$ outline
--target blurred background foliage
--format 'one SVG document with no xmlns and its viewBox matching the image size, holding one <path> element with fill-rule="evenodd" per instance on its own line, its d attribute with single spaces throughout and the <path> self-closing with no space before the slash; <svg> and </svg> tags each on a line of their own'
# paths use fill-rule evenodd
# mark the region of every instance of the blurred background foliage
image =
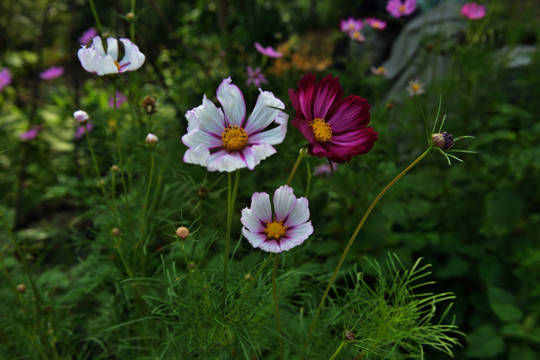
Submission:
<svg viewBox="0 0 540 360">
<path fill-rule="evenodd" d="M 212 239 L 225 228 L 226 176 L 182 163 L 186 111 L 200 104 L 203 94 L 215 101 L 215 90 L 223 78 L 230 76 L 243 91 L 248 109 L 252 109 L 259 91 L 246 85 L 246 66 L 261 66 L 269 81 L 263 87 L 282 99 L 292 113 L 287 93 L 306 72 L 338 75 L 346 93 L 366 97 L 371 105 L 372 125 L 380 134 L 372 152 L 338 167 L 333 177 L 311 177 L 312 170 L 326 160 L 309 158 L 293 182 L 296 194 L 301 196 L 308 187 L 314 234 L 303 246 L 286 257 L 287 265 L 306 266 L 310 273 L 299 278 L 307 298 L 319 299 L 321 283 L 331 274 L 346 242 L 371 200 L 389 180 L 425 149 L 424 120 L 434 122 L 440 98 L 448 132 L 477 138 L 456 143 L 456 147 L 478 152 L 448 166 L 444 157 L 431 154 L 388 193 L 366 224 L 347 259 L 345 271 L 361 265 L 370 275 L 365 256 L 383 261 L 391 251 L 409 266 L 419 257 L 433 265 L 434 292 L 452 291 L 457 297 L 451 312 L 460 330 L 468 335 L 454 354 L 456 359 L 511 359 L 532 360 L 540 358 L 540 189 L 540 126 L 535 116 L 540 113 L 540 21 L 540 4 L 533 0 L 487 0 L 488 17 L 472 23 L 449 11 L 461 7 L 462 1 L 423 0 L 411 19 L 392 19 L 384 12 L 386 1 L 253 0 L 178 1 L 138 0 L 135 16 L 136 42 L 148 59 L 143 69 L 117 80 L 129 103 L 119 109 L 130 131 L 124 134 L 132 184 L 145 183 L 148 158 L 143 139 L 149 128 L 158 136 L 156 190 L 152 201 L 150 246 L 152 255 L 142 276 L 157 276 L 161 266 L 160 254 L 167 249 L 176 226 L 187 223 L 199 228 L 198 239 Z M 73 139 L 75 128 L 71 115 L 79 107 L 89 112 L 96 126 L 91 134 L 106 183 L 114 176 L 107 168 L 115 164 L 108 103 L 112 88 L 109 82 L 83 72 L 76 55 L 81 34 L 95 23 L 87 1 L 18 0 L 0 2 L 0 67 L 9 67 L 14 80 L 0 92 L 0 199 L 46 296 L 50 323 L 58 334 L 71 334 L 71 346 L 79 347 L 78 358 L 97 358 L 97 354 L 117 343 L 116 357 L 133 346 L 133 339 L 118 339 L 116 302 L 123 292 L 113 286 L 129 287 L 129 283 L 120 281 L 114 253 L 103 252 L 103 243 L 113 241 L 110 231 L 115 223 L 96 208 L 96 188 L 86 142 Z M 237 208 L 247 207 L 253 191 L 271 192 L 284 183 L 305 139 L 292 126 L 277 154 L 260 164 L 254 172 L 242 171 Z M 131 1 L 95 0 L 104 35 L 129 37 Z M 355 43 L 338 31 L 340 18 L 377 16 L 389 21 L 385 32 L 367 34 L 366 43 Z M 4 317 L 0 331 L 0 349 L 11 351 L 18 318 Z M 235 254 L 239 273 L 255 265 L 254 251 L 242 241 Z M 254 49 L 253 42 L 277 48 L 285 57 L 266 61 Z M 419 77 L 426 85 L 426 93 L 410 99 L 405 90 L 406 82 Z M 10 267 L 16 268 L 18 261 L 3 231 L 0 246 Z M 39 73 L 52 65 L 67 69 L 60 79 L 40 81 Z M 157 96 L 159 112 L 148 116 L 140 106 L 143 96 Z M 218 261 L 223 245 L 215 240 L 205 243 L 212 255 L 201 267 Z M 37 124 L 42 128 L 37 140 L 23 142 L 16 136 Z M 383 65 L 390 72 L 387 78 L 371 75 L 369 67 Z M 233 226 L 233 239 L 240 237 L 239 210 Z M 426 359 L 447 358 L 440 353 L 427 353 Z M 2 286 L 1 299 L 11 298 L 8 288 Z M 156 333 L 155 338 L 141 341 L 158 342 L 166 334 Z M 142 199 L 142 187 L 131 196 Z M 192 254 L 203 254 L 203 243 Z M 24 283 L 22 272 L 15 277 Z"/>
</svg>

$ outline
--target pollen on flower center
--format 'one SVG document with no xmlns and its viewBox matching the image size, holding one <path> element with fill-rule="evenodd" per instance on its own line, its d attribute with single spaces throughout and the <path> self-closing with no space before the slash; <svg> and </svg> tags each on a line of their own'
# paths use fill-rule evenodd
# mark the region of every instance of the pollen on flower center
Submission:
<svg viewBox="0 0 540 360">
<path fill-rule="evenodd" d="M 418 83 L 413 83 L 411 87 L 414 92 L 418 92 L 420 89 L 420 84 Z"/>
<path fill-rule="evenodd" d="M 406 9 L 405 5 L 400 5 L 399 8 L 399 12 L 404 13 Z"/>
<path fill-rule="evenodd" d="M 316 140 L 322 143 L 329 142 L 332 138 L 332 130 L 330 125 L 325 120 L 320 118 L 317 118 L 309 122 L 309 126 L 311 127 Z"/>
<path fill-rule="evenodd" d="M 272 223 L 266 221 L 265 231 L 264 229 L 268 239 L 274 238 L 277 240 L 283 236 L 286 232 L 286 230 L 288 227 L 283 225 L 283 219 L 278 222 L 276 218 L 275 216 Z"/>
<path fill-rule="evenodd" d="M 121 67 L 118 61 L 114 61 L 114 63 L 118 69 L 119 72 L 121 68 Z"/>
<path fill-rule="evenodd" d="M 235 125 L 234 126 L 230 126 L 224 129 L 222 136 L 223 147 L 229 151 L 238 151 L 243 149 L 247 145 L 248 141 L 248 136 L 244 129 Z"/>
</svg>

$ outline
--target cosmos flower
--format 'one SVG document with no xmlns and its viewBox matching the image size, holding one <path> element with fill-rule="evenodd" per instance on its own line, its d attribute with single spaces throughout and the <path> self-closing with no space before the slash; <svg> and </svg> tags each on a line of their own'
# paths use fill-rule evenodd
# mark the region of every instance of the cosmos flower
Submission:
<svg viewBox="0 0 540 360">
<path fill-rule="evenodd" d="M 121 92 L 117 91 L 116 92 L 116 107 L 118 108 L 127 101 L 127 98 Z M 113 108 L 114 106 L 114 98 L 112 95 L 109 97 L 109 101 L 108 103 L 109 107 Z"/>
<path fill-rule="evenodd" d="M 421 94 L 425 92 L 424 86 L 426 86 L 424 84 L 419 81 L 419 79 L 414 79 L 416 80 L 410 80 L 408 85 L 406 89 L 410 97 L 416 96 Z"/>
<path fill-rule="evenodd" d="M 365 37 L 364 36 L 360 31 L 361 30 L 356 30 L 348 33 L 349 38 L 355 41 L 357 41 L 361 42 L 365 41 Z"/>
<path fill-rule="evenodd" d="M 370 71 L 375 75 L 380 76 L 384 76 L 386 75 L 386 71 L 384 67 L 382 66 L 377 67 L 371 66 Z"/>
<path fill-rule="evenodd" d="M 80 44 L 85 45 L 89 44 L 96 35 L 97 37 L 97 31 L 95 28 L 91 27 L 83 33 L 79 39 L 78 39 Z"/>
<path fill-rule="evenodd" d="M 269 46 L 265 48 L 259 43 L 255 41 L 254 45 L 258 52 L 262 54 L 271 58 L 279 58 L 283 56 L 283 54 L 282 53 L 277 51 L 273 48 Z"/>
<path fill-rule="evenodd" d="M 466 17 L 467 19 L 474 20 L 483 18 L 486 14 L 486 7 L 483 5 L 478 4 L 473 2 L 474 3 L 467 3 L 462 6 L 461 11 L 462 16 Z"/>
<path fill-rule="evenodd" d="M 7 86 L 11 83 L 11 75 L 8 69 L 6 68 L 2 68 L 0 72 L 0 90 Z"/>
<path fill-rule="evenodd" d="M 304 136 L 309 142 L 308 151 L 312 156 L 325 157 L 335 162 L 342 163 L 350 160 L 355 155 L 364 154 L 370 151 L 377 139 L 377 133 L 371 127 L 367 127 L 370 120 L 369 105 L 365 99 L 355 95 L 350 95 L 343 99 L 343 89 L 339 83 L 339 79 L 328 75 L 316 84 L 314 75 L 310 73 L 304 76 L 298 84 L 298 90 L 289 89 L 289 96 L 292 104 L 296 111 L 296 115 L 292 123 Z"/>
<path fill-rule="evenodd" d="M 412 13 L 416 10 L 416 0 L 389 0 L 387 4 L 386 9 L 392 16 L 398 18 L 402 16 L 410 15 Z"/>
<path fill-rule="evenodd" d="M 23 140 L 24 141 L 28 141 L 37 138 L 38 135 L 41 129 L 41 126 L 39 125 L 35 125 L 30 128 L 30 129 L 23 133 L 18 135 L 19 139 Z"/>
<path fill-rule="evenodd" d="M 382 20 L 374 18 L 369 18 L 365 19 L 365 22 L 373 28 L 377 30 L 384 30 L 386 27 L 386 22 Z"/>
<path fill-rule="evenodd" d="M 89 122 L 81 126 L 77 127 L 75 134 L 75 139 L 80 139 L 85 134 L 84 127 L 85 125 L 86 127 L 86 131 L 89 132 L 93 129 L 94 126 L 93 123 Z"/>
<path fill-rule="evenodd" d="M 314 169 L 313 176 L 319 177 L 322 176 L 328 176 L 335 172 L 337 170 L 338 164 L 335 163 L 331 161 L 328 161 L 327 163 L 319 165 Z"/>
<path fill-rule="evenodd" d="M 143 64 L 145 60 L 145 55 L 140 52 L 138 47 L 129 40 L 124 38 L 120 39 L 124 46 L 124 57 L 118 62 L 118 40 L 114 38 L 107 38 L 107 52 L 105 52 L 101 38 L 97 35 L 93 40 L 91 47 L 83 46 L 78 52 L 78 56 L 82 66 L 87 72 L 95 73 L 100 76 L 104 75 L 117 74 L 139 69 Z"/>
<path fill-rule="evenodd" d="M 87 112 L 83 110 L 78 110 L 73 113 L 73 117 L 78 124 L 82 125 L 88 123 L 89 119 L 89 116 Z"/>
<path fill-rule="evenodd" d="M 256 67 L 254 70 L 250 67 L 252 66 L 247 66 L 248 80 L 247 78 L 246 85 L 250 86 L 248 85 L 252 84 L 256 86 L 255 87 L 259 88 L 263 83 L 268 83 L 267 79 L 265 77 L 260 68 Z"/>
<path fill-rule="evenodd" d="M 40 73 L 40 78 L 44 80 L 50 80 L 55 79 L 63 75 L 64 71 L 64 68 L 60 66 L 56 67 L 51 67 Z"/>
<path fill-rule="evenodd" d="M 340 30 L 343 32 L 349 33 L 354 31 L 358 31 L 362 29 L 363 25 L 362 21 L 360 19 L 356 19 L 352 17 L 350 17 L 346 19 L 341 19 L 340 26 Z"/>
<path fill-rule="evenodd" d="M 188 133 L 182 137 L 182 141 L 188 148 L 183 157 L 184 162 L 205 166 L 210 171 L 229 172 L 246 167 L 251 170 L 264 159 L 275 153 L 275 149 L 272 145 L 280 144 L 284 139 L 287 129 L 287 114 L 278 109 L 285 109 L 284 103 L 270 92 L 261 90 L 254 109 L 250 116 L 246 120 L 246 107 L 242 93 L 229 77 L 223 80 L 217 90 L 217 96 L 222 108 L 218 108 L 204 96 L 203 104 L 185 113 L 188 121 Z M 278 127 L 269 127 L 275 123 Z"/>
<path fill-rule="evenodd" d="M 268 193 L 256 193 L 252 194 L 251 208 L 245 208 L 241 211 L 242 233 L 252 246 L 268 252 L 277 253 L 288 250 L 303 243 L 313 232 L 313 228 L 310 220 L 309 203 L 305 197 L 296 198 L 291 187 L 284 185 L 276 190 L 273 197 L 273 211 Z"/>
</svg>

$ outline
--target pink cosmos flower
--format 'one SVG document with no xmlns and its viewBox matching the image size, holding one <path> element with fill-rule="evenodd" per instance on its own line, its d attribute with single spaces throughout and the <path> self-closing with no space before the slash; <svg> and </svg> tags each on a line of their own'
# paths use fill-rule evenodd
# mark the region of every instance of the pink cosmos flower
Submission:
<svg viewBox="0 0 540 360">
<path fill-rule="evenodd" d="M 95 28 L 91 27 L 83 33 L 79 39 L 78 39 L 80 44 L 84 45 L 88 45 L 97 34 L 97 30 Z"/>
<path fill-rule="evenodd" d="M 60 77 L 64 72 L 64 68 L 60 66 L 56 67 L 51 67 L 40 73 L 40 78 L 44 80 L 51 80 Z"/>
<path fill-rule="evenodd" d="M 364 36 L 359 30 L 356 30 L 348 33 L 349 38 L 355 41 L 363 42 L 365 41 L 365 37 Z"/>
<path fill-rule="evenodd" d="M 341 19 L 340 26 L 340 31 L 349 33 L 355 31 L 359 31 L 362 29 L 363 25 L 362 21 L 360 19 L 356 19 L 352 17 L 350 17 L 346 19 Z"/>
<path fill-rule="evenodd" d="M 416 10 L 416 0 L 389 0 L 387 4 L 386 10 L 394 17 L 398 18 L 402 16 L 410 15 L 412 13 Z"/>
<path fill-rule="evenodd" d="M 11 75 L 8 69 L 6 68 L 2 68 L 0 72 L 0 90 L 7 86 L 11 83 Z"/>
<path fill-rule="evenodd" d="M 114 38 L 107 38 L 107 52 L 105 52 L 101 38 L 97 35 L 93 40 L 91 47 L 83 46 L 78 52 L 78 57 L 84 69 L 89 72 L 94 73 L 100 76 L 104 75 L 117 74 L 139 69 L 143 64 L 145 60 L 145 55 L 140 52 L 138 47 L 129 40 L 124 38 L 120 39 L 124 46 L 124 55 L 121 61 L 118 60 L 118 40 Z"/>
<path fill-rule="evenodd" d="M 247 78 L 246 85 L 254 84 L 258 89 L 263 83 L 268 83 L 267 79 L 265 77 L 260 68 L 256 67 L 254 71 L 250 66 L 247 66 L 248 80 Z"/>
<path fill-rule="evenodd" d="M 254 109 L 246 121 L 246 108 L 244 98 L 238 87 L 234 85 L 230 77 L 223 80 L 217 90 L 217 98 L 223 108 L 218 108 L 204 96 L 203 104 L 185 113 L 188 121 L 188 133 L 182 137 L 182 141 L 188 148 L 183 157 L 184 162 L 205 166 L 210 171 L 229 172 L 246 167 L 251 170 L 263 160 L 276 152 L 273 146 L 281 143 L 286 135 L 288 115 L 279 109 L 285 109 L 284 103 L 270 92 L 261 90 Z M 270 128 L 274 123 L 279 126 Z"/>
<path fill-rule="evenodd" d="M 463 16 L 471 20 L 474 20 L 483 18 L 486 14 L 486 7 L 483 5 L 478 4 L 473 2 L 474 3 L 467 3 L 462 6 L 461 11 L 462 16 Z"/>
<path fill-rule="evenodd" d="M 90 118 L 87 112 L 79 109 L 73 113 L 73 117 L 76 122 L 81 125 L 88 123 L 88 122 Z"/>
<path fill-rule="evenodd" d="M 368 24 L 373 28 L 377 30 L 384 30 L 386 27 L 386 22 L 382 20 L 374 18 L 368 18 L 364 21 Z"/>
<path fill-rule="evenodd" d="M 30 129 L 23 133 L 18 135 L 19 138 L 24 141 L 28 141 L 36 138 L 38 135 L 41 129 L 41 126 L 39 125 L 35 125 L 30 128 Z"/>
<path fill-rule="evenodd" d="M 77 127 L 75 135 L 74 134 L 75 139 L 79 139 L 85 135 L 84 126 L 86 126 L 86 131 L 89 132 L 93 129 L 94 126 L 92 122 L 89 122 L 84 125 Z"/>
<path fill-rule="evenodd" d="M 309 142 L 308 153 L 320 157 L 325 157 L 335 162 L 342 163 L 348 161 L 355 155 L 364 154 L 370 151 L 377 139 L 377 133 L 371 127 L 367 127 L 370 120 L 369 105 L 366 99 L 351 94 L 342 100 L 343 91 L 338 78 L 333 78 L 331 74 L 316 83 L 314 75 L 310 73 L 304 76 L 298 84 L 298 90 L 289 89 L 289 96 L 292 104 L 296 111 L 296 115 L 292 123 L 306 138 Z"/>
<path fill-rule="evenodd" d="M 121 92 L 117 91 L 116 92 L 116 107 L 118 108 L 127 101 L 127 98 Z M 108 106 L 112 108 L 114 107 L 114 97 L 111 95 L 109 99 Z"/>
<path fill-rule="evenodd" d="M 304 197 L 296 198 L 291 187 L 284 185 L 279 188 L 274 192 L 273 201 L 273 213 L 269 195 L 266 193 L 256 193 L 252 194 L 251 208 L 245 208 L 241 211 L 242 233 L 252 246 L 268 252 L 277 253 L 288 250 L 303 243 L 313 232 L 313 227 L 309 218 L 310 214 L 308 200 Z"/>
<path fill-rule="evenodd" d="M 269 46 L 265 48 L 259 43 L 255 41 L 254 45 L 258 52 L 262 54 L 271 58 L 279 58 L 283 56 L 283 54 L 282 53 L 277 51 L 273 48 Z"/>
<path fill-rule="evenodd" d="M 320 165 L 315 168 L 313 174 L 313 176 L 319 177 L 322 176 L 328 176 L 336 172 L 338 166 L 339 165 L 331 161 L 330 161 L 325 164 Z"/>
</svg>

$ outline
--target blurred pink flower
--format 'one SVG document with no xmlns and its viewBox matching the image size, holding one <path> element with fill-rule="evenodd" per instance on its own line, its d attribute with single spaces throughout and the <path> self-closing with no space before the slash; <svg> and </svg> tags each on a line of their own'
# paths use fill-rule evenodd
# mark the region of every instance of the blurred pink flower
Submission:
<svg viewBox="0 0 540 360">
<path fill-rule="evenodd" d="M 386 71 L 384 67 L 382 66 L 377 67 L 371 66 L 371 68 L 370 69 L 372 74 L 379 76 L 384 76 L 386 75 Z"/>
<path fill-rule="evenodd" d="M 389 0 L 387 4 L 386 10 L 394 17 L 398 18 L 402 16 L 410 15 L 412 13 L 416 10 L 416 0 Z"/>
<path fill-rule="evenodd" d="M 474 20 L 483 18 L 486 14 L 486 7 L 482 5 L 472 2 L 474 3 L 467 3 L 462 6 L 461 11 L 462 16 L 463 16 L 471 20 Z"/>
<path fill-rule="evenodd" d="M 116 107 L 118 108 L 127 101 L 127 99 L 123 94 L 118 91 L 116 91 Z M 108 104 L 110 108 L 114 107 L 114 97 L 111 94 Z"/>
<path fill-rule="evenodd" d="M 39 125 L 35 125 L 25 132 L 18 135 L 19 138 L 24 141 L 28 141 L 36 138 L 38 135 L 41 129 L 41 126 Z"/>
<path fill-rule="evenodd" d="M 362 29 L 363 25 L 362 21 L 360 19 L 356 19 L 352 17 L 350 17 L 346 19 L 341 19 L 340 26 L 340 31 L 349 33 L 354 31 L 358 31 Z"/>
<path fill-rule="evenodd" d="M 330 161 L 328 161 L 328 163 L 317 166 L 314 170 L 313 175 L 314 176 L 318 177 L 323 176 L 328 176 L 331 174 L 336 172 L 338 164 L 334 162 Z"/>
<path fill-rule="evenodd" d="M 387 24 L 386 23 L 385 21 L 375 18 L 368 18 L 364 20 L 366 21 L 365 22 L 373 28 L 377 30 L 383 30 L 385 29 Z"/>
<path fill-rule="evenodd" d="M 90 28 L 84 32 L 78 40 L 81 45 L 85 45 L 89 44 L 92 40 L 97 34 L 97 30 L 94 28 L 92 27 Z"/>
<path fill-rule="evenodd" d="M 77 140 L 84 136 L 85 132 L 84 130 L 84 126 L 86 126 L 86 131 L 89 132 L 93 129 L 94 126 L 93 123 L 89 122 L 85 125 L 79 126 L 77 128 L 74 136 Z"/>
<path fill-rule="evenodd" d="M 273 48 L 269 46 L 265 48 L 259 43 L 255 41 L 254 45 L 258 52 L 266 56 L 273 58 L 279 58 L 283 56 L 283 54 L 282 53 L 277 51 Z"/>
<path fill-rule="evenodd" d="M 264 83 L 268 83 L 267 79 L 265 77 L 260 68 L 256 67 L 254 70 L 250 67 L 252 66 L 247 66 L 247 70 L 248 76 L 246 83 L 246 85 L 250 85 L 251 84 L 256 85 L 254 86 L 258 88 Z"/>
<path fill-rule="evenodd" d="M 59 77 L 63 75 L 64 71 L 64 68 L 60 66 L 56 67 L 51 67 L 40 73 L 40 78 L 44 80 L 51 80 Z"/>
<path fill-rule="evenodd" d="M 0 90 L 7 86 L 11 83 L 11 75 L 8 69 L 6 68 L 2 68 L 2 69 L 0 72 Z"/>
<path fill-rule="evenodd" d="M 365 41 L 365 37 L 364 36 L 360 31 L 361 30 L 356 30 L 348 33 L 349 38 L 355 41 L 363 42 Z"/>
</svg>

